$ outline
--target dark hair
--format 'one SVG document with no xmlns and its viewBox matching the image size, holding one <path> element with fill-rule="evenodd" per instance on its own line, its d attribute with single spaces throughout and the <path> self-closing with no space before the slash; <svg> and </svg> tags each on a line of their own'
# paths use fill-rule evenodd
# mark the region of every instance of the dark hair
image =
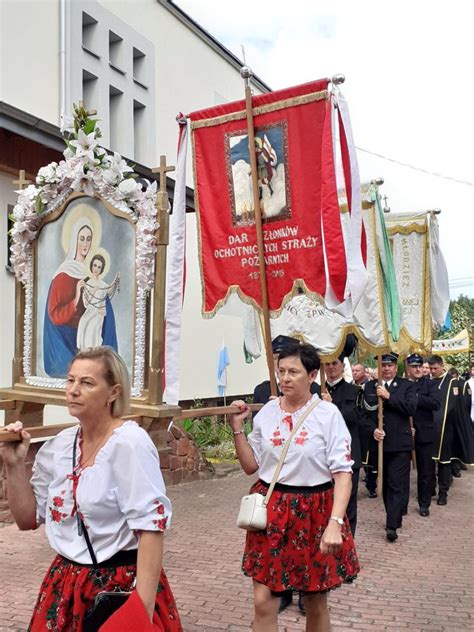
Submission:
<svg viewBox="0 0 474 632">
<path fill-rule="evenodd" d="M 100 272 L 103 272 L 105 268 L 105 259 L 102 255 L 98 254 L 94 254 L 92 258 L 90 264 L 90 269 L 92 273 L 92 267 L 94 260 L 99 260 L 102 264 L 102 271 Z"/>
<path fill-rule="evenodd" d="M 427 361 L 429 365 L 439 364 L 442 365 L 444 364 L 442 357 L 438 355 L 434 355 L 430 357 L 429 357 Z"/>
<path fill-rule="evenodd" d="M 308 374 L 315 370 L 319 370 L 321 362 L 316 349 L 312 345 L 305 343 L 290 343 L 279 353 L 278 358 L 279 361 L 288 357 L 298 357 L 306 370 Z"/>
</svg>

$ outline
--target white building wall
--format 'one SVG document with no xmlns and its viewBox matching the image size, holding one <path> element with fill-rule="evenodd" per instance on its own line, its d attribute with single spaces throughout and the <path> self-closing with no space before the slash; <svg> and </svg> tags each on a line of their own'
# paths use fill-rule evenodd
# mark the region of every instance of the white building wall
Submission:
<svg viewBox="0 0 474 632">
<path fill-rule="evenodd" d="M 100 5 L 153 43 L 155 50 L 156 106 L 156 157 L 165 154 L 169 163 L 175 164 L 177 137 L 176 113 L 186 113 L 222 102 L 243 98 L 243 82 L 237 70 L 155 0 L 135 0 L 129 3 L 118 0 L 102 0 Z M 0 99 L 54 124 L 59 124 L 60 105 L 59 36 L 59 0 L 17 1 L 0 0 L 1 17 L 0 26 L 0 75 L 5 77 L 0 89 Z M 219 350 L 224 339 L 229 349 L 228 396 L 252 392 L 255 384 L 266 378 L 266 365 L 263 357 L 249 366 L 244 362 L 242 325 L 239 319 L 225 316 L 204 321 L 201 315 L 201 286 L 197 248 L 196 215 L 187 214 L 187 280 L 184 310 L 181 364 L 182 384 L 181 399 L 213 397 L 217 395 L 217 367 Z M 14 302 L 10 301 L 2 307 L 0 374 L 0 386 L 9 386 L 11 379 L 10 367 L 13 353 L 11 326 L 14 316 Z M 9 179 L 2 179 L 0 202 L 4 209 L 7 198 L 14 201 Z M 0 272 L 0 292 L 3 298 L 5 288 L 13 288 L 13 280 L 1 267 Z M 191 150 L 189 146 L 187 181 L 192 187 Z M 3 227 L 0 238 L 5 239 Z"/>
<path fill-rule="evenodd" d="M 59 0 L 0 0 L 0 100 L 5 102 L 46 121 L 57 125 L 59 120 Z"/>
</svg>

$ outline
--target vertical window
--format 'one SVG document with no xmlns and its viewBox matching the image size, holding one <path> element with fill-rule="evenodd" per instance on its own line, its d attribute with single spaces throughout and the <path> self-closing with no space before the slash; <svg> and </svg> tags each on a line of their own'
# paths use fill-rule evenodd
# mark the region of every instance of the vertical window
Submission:
<svg viewBox="0 0 474 632">
<path fill-rule="evenodd" d="M 145 80 L 146 72 L 146 57 L 144 53 L 137 48 L 133 46 L 133 79 L 143 85 Z"/>
<path fill-rule="evenodd" d="M 114 67 L 123 71 L 124 65 L 123 52 L 124 48 L 123 43 L 123 39 L 112 31 L 109 31 L 109 63 Z"/>
<path fill-rule="evenodd" d="M 110 132 L 110 149 L 122 153 L 122 145 L 124 132 L 123 115 L 123 92 L 111 85 L 109 87 L 109 110 Z"/>
<path fill-rule="evenodd" d="M 97 55 L 98 49 L 99 49 L 98 42 L 98 24 L 97 20 L 85 12 L 82 12 L 82 46 L 87 50 Z"/>
<path fill-rule="evenodd" d="M 87 109 L 97 109 L 99 104 L 98 83 L 98 77 L 94 75 L 87 70 L 83 69 L 82 76 L 82 98 L 84 102 Z"/>
<path fill-rule="evenodd" d="M 134 132 L 134 158 L 138 163 L 146 164 L 146 109 L 145 105 L 135 100 L 133 102 Z"/>
</svg>

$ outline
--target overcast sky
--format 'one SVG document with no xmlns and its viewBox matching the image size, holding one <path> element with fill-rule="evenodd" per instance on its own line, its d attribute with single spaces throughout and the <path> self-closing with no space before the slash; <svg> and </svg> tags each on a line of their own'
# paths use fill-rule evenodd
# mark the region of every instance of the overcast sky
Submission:
<svg viewBox="0 0 474 632">
<path fill-rule="evenodd" d="M 362 181 L 381 176 L 386 180 L 380 192 L 388 197 L 388 204 L 394 213 L 440 208 L 441 246 L 447 261 L 453 299 L 461 293 L 474 297 L 474 132 L 473 115 L 474 99 L 472 30 L 474 22 L 474 7 L 464 0 L 451 0 L 447 2 L 418 0 L 389 2 L 366 0 L 285 0 L 242 0 L 232 3 L 209 0 L 175 0 L 178 5 L 241 59 L 241 44 L 245 46 L 246 62 L 273 90 L 340 73 L 347 77 L 342 89 L 349 104 Z M 395 164 L 366 152 L 372 152 L 446 177 L 438 177 Z M 471 182 L 470 186 L 447 178 Z"/>
</svg>

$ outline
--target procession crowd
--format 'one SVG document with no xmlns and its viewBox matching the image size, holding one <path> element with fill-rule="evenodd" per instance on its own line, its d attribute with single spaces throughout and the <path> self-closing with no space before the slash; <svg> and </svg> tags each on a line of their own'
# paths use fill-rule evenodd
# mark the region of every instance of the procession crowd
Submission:
<svg viewBox="0 0 474 632">
<path fill-rule="evenodd" d="M 355 543 L 359 478 L 363 470 L 368 497 L 376 498 L 378 473 L 382 471 L 382 492 L 386 515 L 386 539 L 395 543 L 409 504 L 410 462 L 416 465 L 419 514 L 427 519 L 432 498 L 437 495 L 437 505 L 447 505 L 450 486 L 466 464 L 474 465 L 471 388 L 474 372 L 468 381 L 448 373 L 440 356 L 431 356 L 425 364 L 417 353 L 406 358 L 405 377 L 397 375 L 398 357 L 394 352 L 382 355 L 380 381 L 361 364 L 352 366 L 353 381 L 344 380 L 344 354 L 322 366 L 315 347 L 281 335 L 272 342 L 278 394 L 272 397 L 268 380 L 255 388 L 254 401 L 265 405 L 254 415 L 250 435 L 243 428 L 251 409 L 241 400 L 234 402 L 240 411 L 230 416 L 237 456 L 245 473 L 259 477 L 243 501 L 238 524 L 247 530 L 241 571 L 253 580 L 254 602 L 253 632 L 277 632 L 279 612 L 287 606 L 297 592 L 299 608 L 306 613 L 306 632 L 329 632 L 328 591 L 355 580 L 360 570 Z M 7 428 L 18 433 L 18 442 L 0 443 L 0 452 L 5 468 L 10 509 L 20 529 L 35 529 L 44 522 L 49 543 L 57 553 L 42 583 L 29 628 L 30 632 L 133 631 L 179 632 L 183 628 L 162 564 L 164 531 L 170 526 L 172 510 L 161 475 L 158 453 L 147 433 L 127 417 L 130 387 L 126 366 L 118 354 L 106 346 L 78 353 L 69 366 L 65 403 L 79 423 L 45 442 L 36 456 L 31 479 L 25 464 L 31 438 L 18 421 Z M 250 506 L 263 514 L 263 525 L 244 509 Z M 315 381 L 319 371 L 324 377 L 321 388 Z"/>
</svg>

